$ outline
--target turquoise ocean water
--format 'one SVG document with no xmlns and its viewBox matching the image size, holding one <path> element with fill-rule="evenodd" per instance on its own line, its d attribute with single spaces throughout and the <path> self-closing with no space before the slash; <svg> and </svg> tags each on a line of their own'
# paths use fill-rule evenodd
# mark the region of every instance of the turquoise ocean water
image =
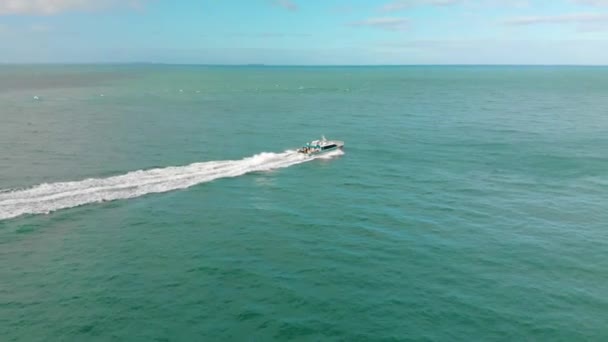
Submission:
<svg viewBox="0 0 608 342">
<path fill-rule="evenodd" d="M 608 67 L 229 67 L 126 65 L 82 66 L 0 66 L 0 341 L 215 341 L 219 340 L 464 341 L 481 340 L 606 341 L 608 333 Z M 289 151 L 322 135 L 347 142 L 344 152 L 308 160 Z"/>
</svg>

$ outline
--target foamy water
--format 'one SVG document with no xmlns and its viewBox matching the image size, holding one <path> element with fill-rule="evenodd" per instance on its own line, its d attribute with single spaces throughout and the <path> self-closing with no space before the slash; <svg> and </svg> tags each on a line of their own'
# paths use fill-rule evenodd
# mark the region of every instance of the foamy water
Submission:
<svg viewBox="0 0 608 342">
<path fill-rule="evenodd" d="M 61 209 L 70 208 L 96 202 L 133 198 L 152 193 L 158 193 L 187 188 L 199 184 L 221 178 L 234 177 L 257 171 L 265 171 L 287 167 L 316 159 L 329 158 L 343 154 L 340 149 L 326 154 L 312 157 L 300 154 L 294 151 L 286 151 L 282 153 L 263 152 L 240 160 L 212 161 L 196 163 L 185 166 L 175 166 L 130 172 L 125 174 L 106 178 L 94 178 L 70 182 L 45 183 L 27 189 L 9 190 L 0 190 L 0 220 L 8 219 L 27 214 L 45 214 Z"/>
</svg>

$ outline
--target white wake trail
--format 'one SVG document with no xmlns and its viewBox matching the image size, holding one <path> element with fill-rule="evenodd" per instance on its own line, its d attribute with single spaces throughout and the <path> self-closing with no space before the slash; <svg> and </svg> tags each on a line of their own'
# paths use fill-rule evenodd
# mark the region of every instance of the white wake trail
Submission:
<svg viewBox="0 0 608 342">
<path fill-rule="evenodd" d="M 342 150 L 337 150 L 321 156 L 311 157 L 292 151 L 288 151 L 281 153 L 273 153 L 265 152 L 239 160 L 214 161 L 195 163 L 185 166 L 175 166 L 146 170 L 140 170 L 106 178 L 94 178 L 71 182 L 44 183 L 27 189 L 13 190 L 0 190 L 0 220 L 10 219 L 25 214 L 43 214 L 62 209 L 98 202 L 132 198 L 152 193 L 158 193 L 187 188 L 197 184 L 208 182 L 219 178 L 234 177 L 253 172 L 283 168 L 319 158 L 327 158 L 342 154 Z"/>
</svg>

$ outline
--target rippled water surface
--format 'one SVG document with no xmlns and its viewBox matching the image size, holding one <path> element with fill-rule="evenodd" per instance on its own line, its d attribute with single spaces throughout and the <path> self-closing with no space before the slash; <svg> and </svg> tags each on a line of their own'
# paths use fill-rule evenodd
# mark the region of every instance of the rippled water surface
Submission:
<svg viewBox="0 0 608 342">
<path fill-rule="evenodd" d="M 600 341 L 608 339 L 608 68 L 536 67 L 216 67 L 133 65 L 110 66 L 0 66 L 0 341 L 99 340 L 184 341 L 201 340 L 417 340 L 446 341 L 493 340 Z M 322 135 L 347 142 L 343 153 L 308 160 L 289 151 Z"/>
</svg>

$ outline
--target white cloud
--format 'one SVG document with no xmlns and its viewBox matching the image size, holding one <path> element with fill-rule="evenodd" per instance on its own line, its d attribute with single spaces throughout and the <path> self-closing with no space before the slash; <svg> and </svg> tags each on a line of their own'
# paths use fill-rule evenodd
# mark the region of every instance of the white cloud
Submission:
<svg viewBox="0 0 608 342">
<path fill-rule="evenodd" d="M 297 4 L 290 0 L 274 0 L 273 3 L 276 6 L 281 7 L 287 10 L 292 11 L 297 11 L 299 8 Z"/>
<path fill-rule="evenodd" d="M 578 24 L 601 23 L 608 23 L 608 14 L 588 13 L 574 13 L 570 14 L 547 16 L 527 16 L 510 18 L 504 21 L 505 24 L 510 25 L 521 26 L 528 25 L 549 24 L 572 23 Z"/>
<path fill-rule="evenodd" d="M 352 26 L 370 27 L 375 28 L 393 31 L 401 31 L 409 29 L 409 20 L 405 18 L 387 17 L 382 17 L 378 18 L 371 18 L 351 23 Z"/>
<path fill-rule="evenodd" d="M 146 0 L 126 0 L 122 1 L 118 0 L 0 0 L 0 15 L 51 15 L 69 11 L 95 11 L 117 6 L 125 7 L 133 7 L 137 8 L 143 5 Z"/>
<path fill-rule="evenodd" d="M 387 4 L 382 7 L 382 11 L 388 12 L 392 12 L 401 10 L 409 8 L 416 6 L 422 6 L 426 5 L 433 6 L 448 6 L 457 4 L 462 2 L 462 0 L 398 0 Z"/>
<path fill-rule="evenodd" d="M 582 5 L 597 6 L 597 7 L 606 6 L 608 7 L 608 0 L 571 0 L 571 2 Z"/>
<path fill-rule="evenodd" d="M 446 7 L 460 5 L 465 5 L 471 7 L 487 6 L 496 7 L 514 7 L 518 8 L 529 7 L 530 3 L 529 0 L 396 0 L 382 6 L 380 10 L 384 12 L 394 12 L 411 8 L 424 6 L 439 7 Z M 593 0 L 580 0 L 583 1 L 595 1 Z M 603 0 L 594 0 L 598 2 Z"/>
</svg>

